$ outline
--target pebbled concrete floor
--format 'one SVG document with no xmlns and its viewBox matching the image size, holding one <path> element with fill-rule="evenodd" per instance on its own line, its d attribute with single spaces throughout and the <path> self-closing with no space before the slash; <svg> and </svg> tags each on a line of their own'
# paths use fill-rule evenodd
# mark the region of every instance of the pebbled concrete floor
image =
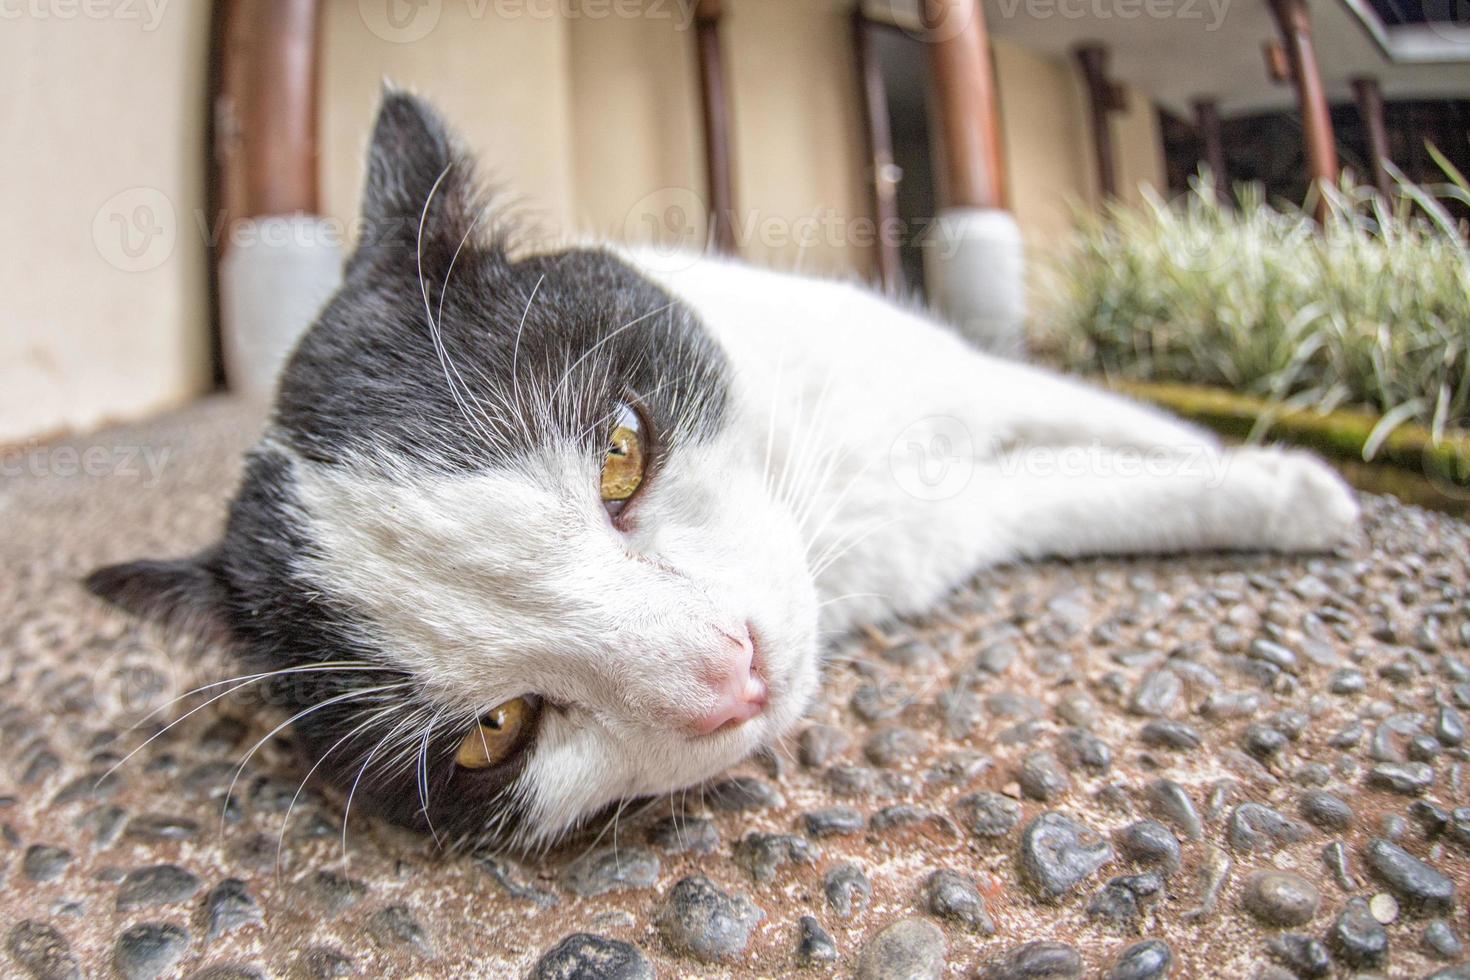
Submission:
<svg viewBox="0 0 1470 980">
<path fill-rule="evenodd" d="M 281 826 L 304 771 L 283 737 L 252 755 L 227 806 L 222 802 L 238 761 L 279 719 L 245 697 L 222 698 L 139 749 L 159 725 L 138 718 L 228 668 L 173 646 L 84 595 L 76 580 L 102 561 L 185 553 L 210 539 L 256 423 L 239 405 L 215 399 L 150 424 L 4 456 L 0 509 L 0 975 L 49 977 L 602 976 L 1428 976 L 1466 976 L 1470 873 L 1470 525 L 1369 497 L 1363 540 L 1335 556 L 1298 560 L 1253 556 L 1050 563 L 983 574 L 922 621 L 888 624 L 841 643 L 808 726 L 787 745 L 683 801 L 628 809 L 613 827 L 536 860 L 439 855 L 427 841 L 362 818 L 351 821 L 343 860 L 340 797 L 309 787 Z"/>
</svg>

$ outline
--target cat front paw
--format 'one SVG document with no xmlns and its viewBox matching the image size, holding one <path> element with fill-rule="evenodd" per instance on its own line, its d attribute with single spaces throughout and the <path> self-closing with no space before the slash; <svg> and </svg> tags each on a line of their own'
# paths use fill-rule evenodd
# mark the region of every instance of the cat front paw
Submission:
<svg viewBox="0 0 1470 980">
<path fill-rule="evenodd" d="M 1358 527 L 1360 508 L 1355 492 L 1336 472 L 1318 458 L 1304 451 L 1259 450 L 1259 460 L 1269 475 L 1272 486 L 1269 497 L 1273 502 L 1267 530 L 1267 547 L 1281 552 L 1315 552 L 1328 551 L 1353 539 Z"/>
</svg>

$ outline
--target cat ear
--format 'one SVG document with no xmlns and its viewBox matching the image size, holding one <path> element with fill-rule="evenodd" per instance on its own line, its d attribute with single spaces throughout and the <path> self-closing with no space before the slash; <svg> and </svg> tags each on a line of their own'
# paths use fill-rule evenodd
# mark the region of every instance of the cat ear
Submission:
<svg viewBox="0 0 1470 980">
<path fill-rule="evenodd" d="M 430 105 L 407 92 L 385 87 L 368 148 L 366 180 L 361 205 L 362 228 L 358 246 L 349 263 L 348 271 L 383 260 L 411 268 L 417 265 L 421 250 L 433 254 L 458 244 L 473 223 L 478 204 L 472 160 L 462 150 L 458 140 Z"/>
<path fill-rule="evenodd" d="M 204 638 L 221 638 L 226 634 L 225 595 L 216 572 L 215 553 L 209 550 L 190 558 L 175 560 L 142 560 L 102 567 L 88 575 L 83 584 L 91 593 L 136 616 Z"/>
</svg>

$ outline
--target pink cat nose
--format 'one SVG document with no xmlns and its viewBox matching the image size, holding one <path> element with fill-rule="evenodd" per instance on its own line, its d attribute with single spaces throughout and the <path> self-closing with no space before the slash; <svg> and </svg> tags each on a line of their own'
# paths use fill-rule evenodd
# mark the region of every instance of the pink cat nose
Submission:
<svg viewBox="0 0 1470 980">
<path fill-rule="evenodd" d="M 732 646 L 730 659 L 719 669 L 705 676 L 705 680 L 716 696 L 715 704 L 708 712 L 694 720 L 689 728 L 694 735 L 707 735 L 727 726 L 739 725 L 759 715 L 766 705 L 768 697 L 767 685 L 759 675 L 754 644 L 748 632 L 741 639 L 727 633 Z"/>
</svg>

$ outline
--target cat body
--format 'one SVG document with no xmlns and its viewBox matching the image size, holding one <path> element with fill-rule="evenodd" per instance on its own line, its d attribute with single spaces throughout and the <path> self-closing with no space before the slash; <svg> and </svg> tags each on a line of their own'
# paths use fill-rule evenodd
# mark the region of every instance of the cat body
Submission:
<svg viewBox="0 0 1470 980">
<path fill-rule="evenodd" d="M 1031 557 L 1226 549 L 1328 549 L 1350 534 L 1357 516 L 1352 494 L 1320 463 L 1296 452 L 1221 448 L 1209 434 L 1072 380 L 974 351 L 946 328 L 853 284 L 807 279 L 716 258 L 599 246 L 517 253 L 480 222 L 485 212 L 466 160 L 432 112 L 409 95 L 388 94 L 374 131 L 363 210 L 368 231 L 349 263 L 345 282 L 285 367 L 268 432 L 249 458 L 220 543 L 193 558 L 109 566 L 88 579 L 93 591 L 133 611 L 197 630 L 231 649 L 252 678 L 271 685 L 311 757 L 309 773 L 342 786 L 349 801 L 459 845 L 544 846 L 611 806 L 694 786 L 792 730 L 816 691 L 824 639 L 861 623 L 922 611 L 982 567 Z"/>
</svg>

